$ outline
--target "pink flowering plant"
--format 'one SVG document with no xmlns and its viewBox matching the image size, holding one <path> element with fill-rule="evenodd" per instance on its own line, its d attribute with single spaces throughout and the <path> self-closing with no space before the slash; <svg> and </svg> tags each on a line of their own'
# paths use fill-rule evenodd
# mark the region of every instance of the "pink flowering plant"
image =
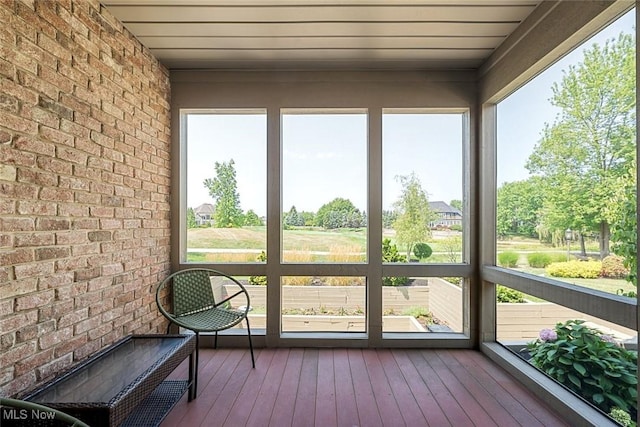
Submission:
<svg viewBox="0 0 640 427">
<path fill-rule="evenodd" d="M 570 320 L 564 323 L 558 323 L 554 329 L 544 329 L 540 331 L 539 338 L 527 344 L 527 349 L 531 356 L 530 362 L 551 377 L 607 413 L 613 409 L 618 408 L 628 413 L 633 420 L 637 420 L 637 352 L 627 350 L 618 344 L 612 336 L 604 334 L 597 330 L 586 326 L 582 320 Z"/>
</svg>

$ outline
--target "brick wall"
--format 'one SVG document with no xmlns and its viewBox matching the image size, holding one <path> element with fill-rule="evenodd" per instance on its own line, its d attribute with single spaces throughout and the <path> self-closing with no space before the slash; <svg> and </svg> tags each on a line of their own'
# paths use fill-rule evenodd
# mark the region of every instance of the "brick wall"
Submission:
<svg viewBox="0 0 640 427">
<path fill-rule="evenodd" d="M 169 149 L 170 139 L 168 71 L 95 0 L 18 1 L 0 0 L 0 205 L 0 396 L 18 395 L 127 334 L 162 331 L 162 322 L 155 307 L 153 288 L 169 269 Z"/>
</svg>

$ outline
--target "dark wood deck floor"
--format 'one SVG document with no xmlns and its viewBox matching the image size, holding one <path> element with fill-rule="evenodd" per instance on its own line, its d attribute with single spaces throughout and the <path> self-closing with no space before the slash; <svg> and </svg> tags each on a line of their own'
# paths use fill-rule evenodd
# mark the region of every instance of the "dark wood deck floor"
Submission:
<svg viewBox="0 0 640 427">
<path fill-rule="evenodd" d="M 256 369 L 251 369 L 249 351 L 240 349 L 201 349 L 198 399 L 188 403 L 185 396 L 163 422 L 162 427 L 185 426 L 323 426 L 483 426 L 557 426 L 566 425 L 558 416 L 502 369 L 480 353 L 468 350 L 329 349 L 260 349 L 256 351 Z M 186 363 L 173 374 L 185 375 Z"/>
</svg>

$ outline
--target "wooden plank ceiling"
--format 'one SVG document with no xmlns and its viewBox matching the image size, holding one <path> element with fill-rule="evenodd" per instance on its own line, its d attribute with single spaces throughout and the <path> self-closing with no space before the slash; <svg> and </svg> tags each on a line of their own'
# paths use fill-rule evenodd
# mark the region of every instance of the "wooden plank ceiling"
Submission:
<svg viewBox="0 0 640 427">
<path fill-rule="evenodd" d="M 477 69 L 489 56 L 539 4 L 541 0 L 102 0 L 103 4 L 164 64 L 171 69 L 411 69 Z"/>
</svg>

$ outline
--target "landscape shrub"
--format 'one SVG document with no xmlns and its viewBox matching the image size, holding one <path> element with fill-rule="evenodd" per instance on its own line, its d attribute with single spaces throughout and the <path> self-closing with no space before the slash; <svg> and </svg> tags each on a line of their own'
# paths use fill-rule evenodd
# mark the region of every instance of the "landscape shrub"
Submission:
<svg viewBox="0 0 640 427">
<path fill-rule="evenodd" d="M 607 278 L 622 279 L 627 277 L 629 273 L 629 269 L 624 266 L 624 258 L 616 255 L 609 255 L 602 260 L 602 265 L 601 276 Z"/>
<path fill-rule="evenodd" d="M 547 273 L 554 277 L 571 278 L 580 278 L 593 279 L 599 277 L 602 269 L 602 262 L 592 260 L 586 261 L 572 260 L 565 262 L 557 262 L 549 264 L 546 268 Z"/>
<path fill-rule="evenodd" d="M 413 250 L 414 255 L 420 260 L 429 258 L 432 254 L 432 248 L 426 243 L 416 243 Z"/>
<path fill-rule="evenodd" d="M 382 244 L 382 258 L 383 262 L 407 262 L 406 256 L 400 254 L 398 250 L 396 245 L 391 243 L 390 239 L 384 238 Z M 409 277 L 397 277 L 383 277 L 382 280 L 384 286 L 403 286 L 409 282 Z"/>
<path fill-rule="evenodd" d="M 535 253 L 531 253 L 527 255 L 528 265 L 533 268 L 544 268 L 548 266 L 552 262 L 552 258 L 550 254 L 546 253 L 537 252 Z"/>
<path fill-rule="evenodd" d="M 498 254 L 498 264 L 503 267 L 508 267 L 512 268 L 517 266 L 517 262 L 519 258 L 519 253 L 511 251 L 506 251 Z"/>
<path fill-rule="evenodd" d="M 267 280 L 266 276 L 250 276 L 248 280 L 249 280 L 249 284 L 253 285 L 257 285 L 266 286 L 267 284 Z M 256 257 L 256 261 L 264 263 L 267 259 L 266 253 L 265 251 L 261 251 L 261 253 Z"/>
<path fill-rule="evenodd" d="M 521 292 L 498 284 L 496 287 L 496 301 L 500 303 L 525 303 L 524 294 Z"/>
<path fill-rule="evenodd" d="M 548 375 L 595 405 L 606 413 L 610 413 L 614 408 L 618 408 L 630 414 L 631 419 L 637 418 L 637 352 L 620 347 L 610 335 L 606 335 L 595 329 L 585 326 L 583 320 L 570 320 L 564 323 L 558 323 L 554 329 L 543 329 L 538 339 L 526 345 L 531 357 L 530 362 Z"/>
</svg>

